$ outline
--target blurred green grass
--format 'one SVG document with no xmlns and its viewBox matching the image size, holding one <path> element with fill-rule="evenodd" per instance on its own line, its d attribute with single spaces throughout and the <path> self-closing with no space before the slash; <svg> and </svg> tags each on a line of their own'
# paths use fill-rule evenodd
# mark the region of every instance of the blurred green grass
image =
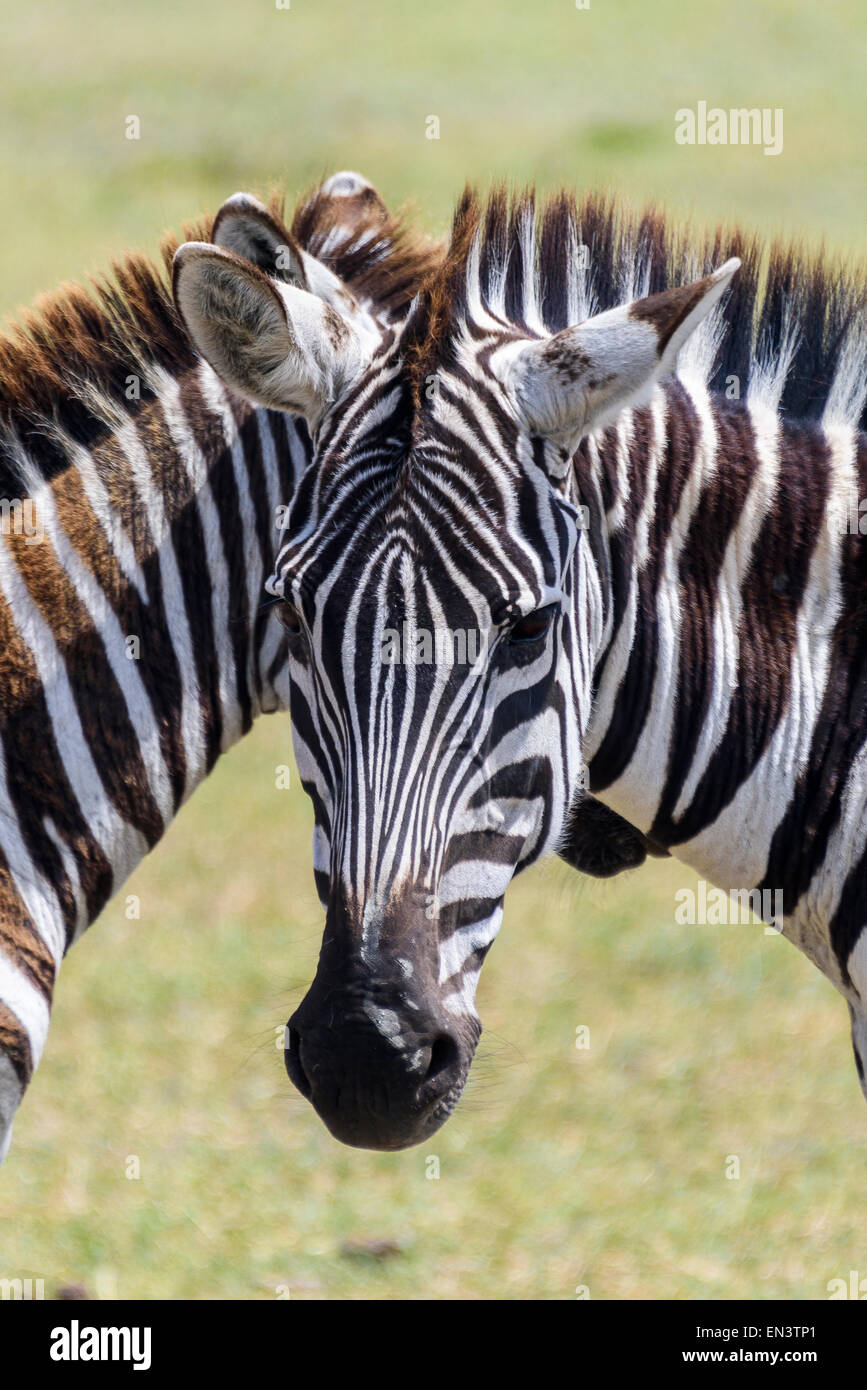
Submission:
<svg viewBox="0 0 867 1390">
<path fill-rule="evenodd" d="M 294 0 L 286 11 L 265 0 L 246 5 L 218 0 L 150 0 L 119 7 L 108 0 L 84 0 L 73 8 L 48 0 L 6 22 L 0 68 L 0 196 L 5 210 L 0 308 L 17 306 L 85 267 L 99 268 L 128 243 L 152 247 L 158 234 L 237 189 L 286 179 L 293 190 L 338 167 L 360 168 L 395 202 L 413 199 L 428 226 L 440 230 L 463 180 L 534 179 L 543 187 L 611 185 L 637 201 L 653 200 L 713 222 L 731 216 L 845 247 L 862 247 L 865 205 L 863 169 L 865 31 L 860 0 L 835 0 L 821 7 L 803 0 L 734 0 L 722 10 L 665 0 L 596 0 L 584 11 L 565 0 L 482 0 L 408 5 L 396 0 Z M 675 110 L 703 99 L 711 105 L 784 108 L 785 152 L 770 158 L 754 147 L 679 147 L 673 139 Z M 140 141 L 123 136 L 128 114 L 141 119 Z M 440 118 L 440 140 L 425 139 L 427 116 Z"/>
<path fill-rule="evenodd" d="M 0 1179 L 3 1270 L 132 1298 L 273 1297 L 282 1286 L 294 1297 L 572 1298 L 581 1284 L 595 1297 L 824 1297 L 827 1280 L 863 1266 L 863 1181 L 867 1128 L 849 1049 L 845 1009 L 828 983 L 783 940 L 754 926 L 692 927 L 674 925 L 674 891 L 693 878 L 674 864 L 639 872 L 620 883 L 592 883 L 557 863 L 537 867 L 510 889 L 505 928 L 483 971 L 479 1000 L 485 1031 L 467 1097 L 445 1128 L 421 1149 L 384 1156 L 341 1148 L 289 1086 L 275 1040 L 315 969 L 321 925 L 309 869 L 311 812 L 300 789 L 276 790 L 274 769 L 286 759 L 288 723 L 275 716 L 223 761 L 155 852 L 65 963 L 45 1058 L 16 1126 L 14 1148 Z M 402 1251 L 388 1259 L 341 1254 L 344 1243 L 392 1240 Z M 589 1050 L 576 1049 L 576 1028 L 590 1028 Z M 740 1179 L 725 1177 L 730 1155 L 740 1158 Z M 140 899 L 140 919 L 125 916 L 132 893 Z M 431 1156 L 438 1157 L 440 1177 L 428 1178 Z"/>
<path fill-rule="evenodd" d="M 753 927 L 676 927 L 673 892 L 695 878 L 676 864 L 657 865 L 609 884 L 583 880 L 558 863 L 539 866 L 509 890 L 505 928 L 483 971 L 479 1000 L 485 1031 L 466 1101 L 427 1147 L 390 1157 L 340 1148 L 287 1083 L 276 1041 L 315 968 L 322 922 L 310 871 L 311 812 L 300 790 L 277 791 L 273 769 L 288 758 L 288 720 L 271 719 L 230 755 L 64 966 L 46 1054 L 16 1126 L 11 1156 L 0 1174 L 0 1273 L 84 1285 L 93 1296 L 205 1298 L 571 1298 L 585 1285 L 593 1298 L 825 1298 L 827 1281 L 865 1267 L 864 1194 L 867 1122 L 851 1056 L 845 1008 L 828 983 L 786 943 Z M 441 231 L 464 178 L 610 186 L 708 221 L 732 218 L 844 249 L 862 247 L 867 196 L 863 176 L 863 23 L 855 0 L 828 5 L 737 0 L 720 12 L 664 2 L 501 4 L 293 3 L 291 10 L 220 3 L 61 6 L 53 0 L 8 22 L 0 65 L 0 312 L 10 311 L 65 278 L 103 267 L 129 243 L 152 250 L 159 233 L 242 187 L 261 189 L 280 178 L 293 190 L 338 167 L 359 167 L 395 202 L 412 199 L 425 226 Z M 697 103 L 784 107 L 785 152 L 776 159 L 754 149 L 685 149 L 673 143 L 674 110 Z M 363 1242 L 393 1241 L 401 1252 L 379 1259 Z M 124 140 L 124 118 L 141 117 L 141 141 Z M 441 140 L 425 140 L 425 118 L 440 117 Z M 140 897 L 140 919 L 124 915 L 128 894 Z M 588 1026 L 590 1049 L 575 1049 L 576 1027 Z M 740 1158 L 740 1179 L 725 1177 L 729 1155 Z"/>
</svg>

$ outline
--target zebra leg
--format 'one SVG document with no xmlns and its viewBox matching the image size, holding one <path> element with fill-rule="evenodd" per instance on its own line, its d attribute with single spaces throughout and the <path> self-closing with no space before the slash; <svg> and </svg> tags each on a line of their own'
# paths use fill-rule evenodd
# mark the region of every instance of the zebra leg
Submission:
<svg viewBox="0 0 867 1390">
<path fill-rule="evenodd" d="M 0 1051 L 0 1163 L 1 1165 L 10 1147 L 13 1120 L 24 1093 L 24 1083 L 10 1056 Z"/>
<path fill-rule="evenodd" d="M 847 968 L 849 979 L 857 992 L 857 999 L 848 998 L 851 1026 L 852 1043 L 856 1066 L 862 1091 L 867 1100 L 867 923 L 862 928 L 848 959 Z"/>
<path fill-rule="evenodd" d="M 0 1164 L 8 1151 L 11 1137 L 12 1123 L 43 1049 L 50 1019 L 50 987 L 47 998 L 21 971 L 15 969 L 0 951 L 0 980 L 8 996 L 6 1002 L 0 997 Z"/>
<path fill-rule="evenodd" d="M 584 796 L 573 805 L 558 855 L 580 872 L 602 878 L 611 877 L 625 870 L 641 866 L 648 853 L 667 853 L 650 844 L 642 834 L 608 807 L 588 796 Z"/>
<path fill-rule="evenodd" d="M 856 1068 L 863 1093 L 867 1100 L 867 1013 L 863 1009 L 859 1012 L 853 1004 L 849 1002 L 852 1044 Z"/>
<path fill-rule="evenodd" d="M 0 1060 L 0 1165 L 4 1160 L 10 1147 L 13 1121 L 21 1096 L 20 1090 L 8 1074 L 9 1064 L 5 1058 Z"/>
</svg>

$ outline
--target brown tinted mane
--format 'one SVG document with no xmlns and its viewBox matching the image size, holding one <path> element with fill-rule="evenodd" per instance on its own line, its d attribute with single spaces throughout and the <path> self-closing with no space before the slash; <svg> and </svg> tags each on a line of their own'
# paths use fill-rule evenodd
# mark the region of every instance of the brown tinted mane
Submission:
<svg viewBox="0 0 867 1390">
<path fill-rule="evenodd" d="M 423 285 L 442 261 L 444 247 L 410 227 L 405 213 L 390 214 L 372 187 L 352 198 L 352 219 L 345 224 L 340 220 L 340 204 L 346 200 L 325 195 L 319 190 L 299 201 L 293 216 L 291 232 L 304 249 L 322 261 L 351 288 L 358 297 L 370 303 L 382 317 L 402 317 Z M 273 215 L 283 218 L 282 198 L 275 196 L 270 204 Z"/>
<path fill-rule="evenodd" d="M 180 240 L 170 234 L 162 241 L 159 265 L 136 251 L 113 263 L 111 274 L 91 280 L 88 288 L 69 283 L 44 296 L 0 337 L 0 488 L 8 482 L 9 451 L 3 448 L 2 436 L 17 436 L 47 477 L 68 464 L 68 455 L 61 442 L 63 436 L 89 448 L 113 429 L 117 411 L 132 415 L 155 398 L 148 384 L 148 369 L 156 365 L 176 377 L 198 361 L 171 298 L 171 262 Z M 442 256 L 441 247 L 409 228 L 402 217 L 389 215 L 378 201 L 354 216 L 351 226 L 334 225 L 336 200 L 314 195 L 301 199 L 293 215 L 292 231 L 304 249 L 320 257 L 360 295 L 388 318 L 404 311 Z M 211 241 L 213 217 L 206 217 L 183 227 L 183 240 Z M 282 220 L 283 198 L 271 197 L 271 211 Z M 139 399 L 129 399 L 130 377 L 139 377 Z"/>
</svg>

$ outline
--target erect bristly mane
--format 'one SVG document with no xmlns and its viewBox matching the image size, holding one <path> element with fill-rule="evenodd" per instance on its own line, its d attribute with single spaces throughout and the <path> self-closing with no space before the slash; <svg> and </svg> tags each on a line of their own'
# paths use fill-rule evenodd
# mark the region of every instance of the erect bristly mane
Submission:
<svg viewBox="0 0 867 1390">
<path fill-rule="evenodd" d="M 735 254 L 743 264 L 725 301 L 690 347 L 711 389 L 721 390 L 736 376 L 740 395 L 763 394 L 786 415 L 864 423 L 867 394 L 867 274 L 779 241 L 766 247 L 756 235 L 737 228 L 707 232 L 676 224 L 655 208 L 637 214 L 615 200 L 592 192 L 579 201 L 563 190 L 538 203 L 532 191 L 512 196 L 500 186 L 484 201 L 468 189 L 457 207 L 451 239 L 446 250 L 389 213 L 373 188 L 335 199 L 328 183 L 297 201 L 290 235 L 341 277 L 365 304 L 386 319 L 400 319 L 421 291 L 414 356 L 416 374 L 433 371 L 470 311 L 473 297 L 515 325 L 550 333 L 627 300 L 687 282 Z M 162 244 L 162 266 L 137 253 L 129 253 L 89 290 L 73 284 L 46 296 L 0 339 L 0 432 L 27 438 L 27 447 L 49 477 L 69 461 L 58 434 L 90 447 L 112 428 L 112 410 L 132 416 L 155 395 L 148 382 L 153 366 L 177 376 L 197 361 L 172 299 L 168 274 L 178 240 L 169 235 Z M 183 228 L 187 240 L 211 240 L 212 217 Z M 275 194 L 270 201 L 272 216 L 283 219 L 283 198 Z M 130 400 L 129 379 L 139 376 L 139 397 Z M 341 220 L 352 202 L 352 220 Z"/>
<path fill-rule="evenodd" d="M 689 345 L 688 352 L 710 389 L 722 391 L 734 376 L 739 396 L 762 397 L 787 416 L 864 425 L 867 402 L 867 271 L 781 241 L 768 243 L 739 227 L 703 230 L 676 223 L 655 207 L 637 213 L 613 198 L 591 192 L 578 201 L 565 190 L 538 201 L 532 189 L 512 195 L 501 185 L 484 201 L 467 188 L 457 208 L 448 252 L 427 283 L 415 349 L 418 379 L 436 370 L 437 360 L 447 361 L 475 302 L 515 325 L 536 333 L 553 332 L 628 301 L 693 281 L 734 255 L 743 262 L 728 295 Z"/>
</svg>

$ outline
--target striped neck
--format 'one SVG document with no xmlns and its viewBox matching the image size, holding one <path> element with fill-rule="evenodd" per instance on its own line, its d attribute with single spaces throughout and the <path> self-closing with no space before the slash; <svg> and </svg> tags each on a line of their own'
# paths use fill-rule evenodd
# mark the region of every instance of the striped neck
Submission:
<svg viewBox="0 0 867 1390">
<path fill-rule="evenodd" d="M 155 396 L 88 448 L 67 439 L 64 466 L 49 467 L 18 439 L 13 464 L 37 521 L 38 540 L 9 528 L 0 555 L 0 616 L 3 688 L 13 693 L 0 713 L 0 797 L 5 827 L 0 872 L 0 940 L 7 958 L 47 995 L 61 956 L 159 839 L 179 808 L 226 750 L 249 729 L 256 715 L 288 704 L 285 636 L 264 605 L 263 585 L 273 563 L 280 513 L 308 459 L 307 430 L 287 416 L 253 409 L 227 394 L 209 367 L 199 364 L 176 379 L 164 371 L 151 383 Z"/>
<path fill-rule="evenodd" d="M 782 420 L 768 404 L 731 402 L 695 382 L 673 381 L 580 452 L 579 473 L 598 469 L 607 542 L 600 568 L 606 614 L 596 666 L 595 699 L 585 749 L 592 792 L 637 828 L 722 886 L 790 883 L 792 853 L 807 861 L 822 842 L 820 818 L 805 817 L 805 797 L 820 792 L 824 808 L 836 808 L 859 735 L 844 712 L 865 661 L 852 659 L 852 621 L 863 598 L 857 547 L 860 537 L 846 531 L 852 497 L 867 495 L 865 440 L 852 427 Z M 831 757 L 826 733 L 837 720 L 843 757 Z M 790 908 L 810 881 L 807 876 L 787 899 Z"/>
</svg>

